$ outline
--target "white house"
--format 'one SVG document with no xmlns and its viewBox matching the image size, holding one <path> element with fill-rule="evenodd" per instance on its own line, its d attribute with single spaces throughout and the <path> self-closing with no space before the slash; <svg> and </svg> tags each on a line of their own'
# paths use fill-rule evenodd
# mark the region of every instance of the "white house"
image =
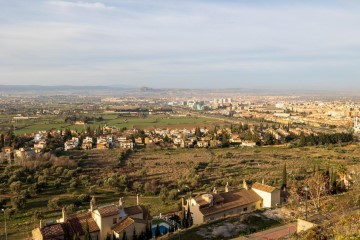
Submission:
<svg viewBox="0 0 360 240">
<path fill-rule="evenodd" d="M 278 204 L 280 204 L 280 190 L 274 187 L 259 183 L 258 184 L 257 182 L 252 185 L 252 190 L 256 192 L 263 200 L 263 207 L 266 208 L 270 208 L 274 207 Z"/>
</svg>

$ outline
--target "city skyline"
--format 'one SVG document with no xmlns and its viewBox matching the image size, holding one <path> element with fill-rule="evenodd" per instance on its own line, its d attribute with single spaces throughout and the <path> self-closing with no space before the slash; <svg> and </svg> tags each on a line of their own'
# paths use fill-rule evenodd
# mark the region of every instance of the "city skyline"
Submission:
<svg viewBox="0 0 360 240">
<path fill-rule="evenodd" d="M 315 3 L 308 1 L 293 3 L 285 1 L 243 1 L 235 3 L 231 1 L 165 1 L 117 1 L 109 0 L 87 1 L 62 1 L 58 0 L 40 1 L 3 1 L 0 19 L 0 85 L 103 85 L 107 86 L 116 85 L 135 87 L 146 86 L 156 88 L 230 88 L 327 90 L 352 91 L 360 90 L 358 79 L 360 75 L 359 65 L 360 33 L 357 26 L 360 22 L 358 11 L 360 6 L 354 1 L 319 1 Z"/>
</svg>

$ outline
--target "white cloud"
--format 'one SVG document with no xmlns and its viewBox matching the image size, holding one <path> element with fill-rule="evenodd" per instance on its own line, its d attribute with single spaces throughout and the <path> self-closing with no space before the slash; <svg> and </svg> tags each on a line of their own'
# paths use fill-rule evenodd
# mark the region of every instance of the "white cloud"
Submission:
<svg viewBox="0 0 360 240">
<path fill-rule="evenodd" d="M 87 2 L 79 1 L 75 2 L 59 0 L 51 0 L 46 3 L 65 8 L 77 8 L 96 9 L 114 9 L 114 7 L 105 5 L 104 3 L 98 2 Z"/>
</svg>

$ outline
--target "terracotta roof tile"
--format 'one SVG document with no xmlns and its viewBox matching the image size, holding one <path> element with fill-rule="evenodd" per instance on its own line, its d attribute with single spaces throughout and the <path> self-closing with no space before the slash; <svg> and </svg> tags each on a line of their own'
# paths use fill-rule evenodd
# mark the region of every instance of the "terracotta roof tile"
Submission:
<svg viewBox="0 0 360 240">
<path fill-rule="evenodd" d="M 128 217 L 126 218 L 117 224 L 112 228 L 113 231 L 117 233 L 120 233 L 125 229 L 131 225 L 135 222 L 133 218 Z"/>
<path fill-rule="evenodd" d="M 124 208 L 126 214 L 129 215 L 129 216 L 138 214 L 143 213 L 143 209 L 140 206 L 136 205 L 137 206 L 132 206 Z"/>
<path fill-rule="evenodd" d="M 260 190 L 266 192 L 270 193 L 274 191 L 275 189 L 276 191 L 276 188 L 268 185 L 262 184 L 257 182 L 253 184 L 252 187 L 254 189 Z"/>
<path fill-rule="evenodd" d="M 240 189 L 242 190 L 237 190 L 229 192 L 221 193 L 220 194 L 224 200 L 222 204 L 218 204 L 211 207 L 208 207 L 200 208 L 200 211 L 205 215 L 210 215 L 234 208 L 240 207 L 246 205 L 253 203 L 255 203 L 262 200 L 260 196 L 259 196 L 252 190 Z"/>
<path fill-rule="evenodd" d="M 43 237 L 43 239 L 53 239 L 57 238 L 62 237 L 64 236 L 65 232 L 62 225 L 64 225 L 61 223 L 57 223 L 55 224 L 44 226 L 41 230 L 41 234 Z"/>
<path fill-rule="evenodd" d="M 101 216 L 101 217 L 105 217 L 112 216 L 120 214 L 120 210 L 118 206 L 116 205 L 110 205 L 106 206 L 100 207 L 96 210 L 98 210 Z"/>
<path fill-rule="evenodd" d="M 84 230 L 86 226 L 86 222 L 88 223 L 89 227 L 90 233 L 100 231 L 100 230 L 97 224 L 93 218 L 92 219 L 91 214 L 90 212 L 86 212 L 88 213 L 76 214 L 69 216 L 68 221 L 72 228 L 74 232 L 79 234 L 80 236 L 83 235 L 84 235 Z"/>
</svg>

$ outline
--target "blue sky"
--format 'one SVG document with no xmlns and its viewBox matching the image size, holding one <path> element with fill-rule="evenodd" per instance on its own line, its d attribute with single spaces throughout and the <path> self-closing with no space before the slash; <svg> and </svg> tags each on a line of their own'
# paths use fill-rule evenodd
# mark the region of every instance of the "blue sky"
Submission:
<svg viewBox="0 0 360 240">
<path fill-rule="evenodd" d="M 251 0 L 247 1 L 163 0 L 84 0 L 80 1 L 60 0 L 0 0 L 0 84 L 81 85 L 114 85 L 164 87 L 224 88 L 235 87 L 252 88 L 338 90 L 360 90 L 360 3 L 356 1 L 261 1 Z"/>
</svg>

